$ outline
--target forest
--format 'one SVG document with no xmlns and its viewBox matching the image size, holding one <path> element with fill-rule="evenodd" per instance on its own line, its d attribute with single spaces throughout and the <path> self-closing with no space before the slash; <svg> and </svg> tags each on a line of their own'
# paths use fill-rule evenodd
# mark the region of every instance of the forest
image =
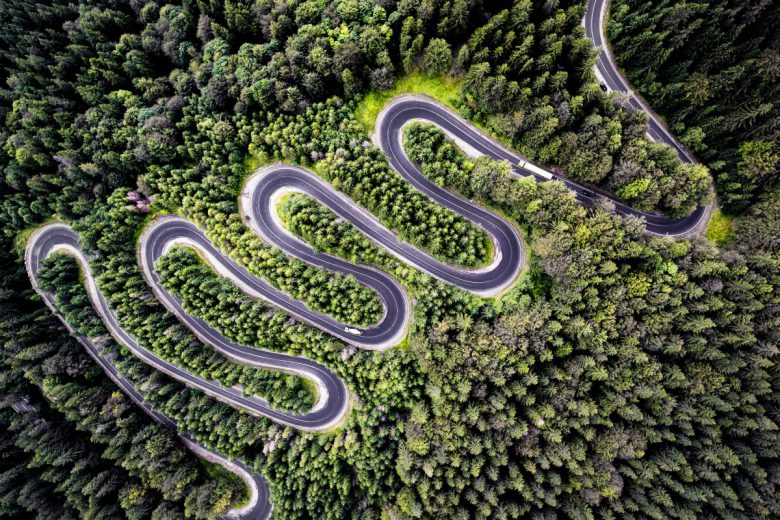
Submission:
<svg viewBox="0 0 780 520">
<path fill-rule="evenodd" d="M 2 415 L 3 439 L 0 514 L 13 518 L 113 518 L 144 519 L 211 518 L 224 512 L 232 502 L 243 500 L 244 486 L 233 478 L 215 478 L 221 471 L 200 460 L 181 445 L 175 433 L 154 422 L 109 380 L 75 340 L 62 335 L 61 327 L 44 311 L 28 303 L 15 324 L 24 331 L 23 342 L 6 342 L 7 356 L 2 368 Z M 66 257 L 58 256 L 51 259 L 43 282 L 56 293 L 69 322 L 86 334 L 108 336 L 101 322 L 89 306 L 75 263 Z M 12 288 L 4 287 L 7 299 Z"/>
<path fill-rule="evenodd" d="M 236 476 L 194 455 L 176 434 L 185 432 L 206 448 L 242 462 L 269 480 L 274 519 L 769 518 L 780 518 L 780 210 L 778 130 L 779 9 L 773 2 L 614 0 L 609 8 L 609 45 L 631 82 L 702 164 L 683 164 L 671 148 L 645 138 L 647 114 L 632 110 L 617 93 L 603 93 L 592 71 L 596 56 L 582 28 L 584 0 L 382 0 L 59 0 L 24 3 L 0 0 L 0 199 L 0 518 L 217 518 L 246 501 L 246 488 Z M 280 161 L 307 167 L 375 216 L 401 239 L 446 263 L 470 269 L 484 267 L 495 253 L 483 229 L 416 191 L 394 171 L 359 117 L 369 100 L 419 79 L 448 92 L 446 103 L 464 118 L 526 157 L 641 210 L 685 217 L 701 203 L 716 202 L 729 217 L 730 238 L 714 245 L 703 236 L 677 239 L 648 236 L 640 219 L 618 217 L 605 202 L 585 209 L 561 183 L 512 178 L 509 163 L 469 156 L 435 126 L 415 123 L 403 128 L 403 147 L 410 160 L 434 183 L 499 214 L 518 230 L 528 251 L 528 267 L 508 291 L 485 299 L 438 280 L 386 252 L 308 195 L 290 194 L 275 207 L 288 231 L 319 251 L 382 270 L 400 282 L 413 305 L 411 328 L 402 344 L 381 352 L 358 349 L 247 295 L 186 246 L 172 249 L 155 265 L 162 285 L 181 300 L 186 311 L 243 346 L 308 357 L 327 366 L 346 382 L 352 396 L 346 421 L 327 433 L 306 432 L 243 413 L 140 362 L 109 333 L 90 305 L 77 262 L 57 254 L 45 262 L 40 281 L 69 325 L 96 344 L 153 409 L 177 421 L 180 433 L 157 423 L 114 385 L 32 288 L 24 264 L 24 247 L 33 229 L 50 221 L 65 221 L 77 229 L 97 282 L 123 328 L 154 354 L 201 377 L 257 395 L 282 411 L 310 410 L 318 392 L 300 376 L 242 365 L 209 348 L 159 302 L 137 263 L 137 240 L 143 228 L 159 215 L 176 214 L 195 222 L 226 255 L 306 306 L 349 324 L 367 326 L 384 312 L 376 293 L 352 278 L 304 263 L 265 243 L 243 220 L 238 202 L 247 177 L 258 167 Z"/>
<path fill-rule="evenodd" d="M 776 29 L 780 15 L 780 6 L 773 2 L 743 2 L 726 0 L 698 2 L 616 0 L 613 4 L 608 28 L 610 40 L 618 61 L 632 82 L 659 113 L 666 117 L 672 130 L 711 168 L 723 207 L 732 212 L 740 212 L 777 184 L 780 167 L 780 38 Z"/>
</svg>

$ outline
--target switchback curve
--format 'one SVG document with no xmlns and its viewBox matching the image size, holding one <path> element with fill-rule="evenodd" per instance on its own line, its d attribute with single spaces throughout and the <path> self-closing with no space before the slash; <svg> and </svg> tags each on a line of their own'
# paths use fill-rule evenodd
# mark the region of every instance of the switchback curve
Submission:
<svg viewBox="0 0 780 520">
<path fill-rule="evenodd" d="M 426 96 L 418 95 L 400 95 L 391 100 L 380 113 L 374 134 L 374 141 L 383 150 L 391 164 L 407 181 L 422 190 L 438 189 L 443 196 L 450 196 L 450 202 L 463 204 L 463 201 L 420 175 L 416 167 L 405 154 L 401 138 L 403 126 L 415 121 L 429 122 L 439 127 L 462 147 L 475 154 L 488 156 L 496 160 L 506 160 L 512 165 L 512 175 L 517 178 L 530 177 L 538 181 L 558 180 L 574 193 L 577 201 L 584 205 L 593 205 L 596 201 L 594 194 L 584 185 L 563 177 L 552 170 L 537 165 L 493 139 L 462 118 L 452 110 Z M 644 220 L 647 233 L 660 236 L 682 237 L 690 235 L 699 230 L 710 213 L 710 206 L 700 206 L 689 216 L 675 219 L 656 213 L 643 212 L 633 208 L 611 196 L 599 195 L 610 200 L 614 206 L 616 213 L 622 216 L 634 216 Z"/>
<path fill-rule="evenodd" d="M 119 373 L 111 361 L 104 356 L 101 347 L 72 328 L 56 306 L 54 296 L 41 288 L 37 280 L 44 260 L 54 252 L 62 252 L 75 258 L 81 267 L 88 295 L 93 306 L 113 336 L 129 349 L 135 341 L 120 329 L 113 314 L 96 285 L 87 260 L 81 251 L 78 236 L 70 227 L 63 224 L 51 224 L 38 229 L 30 236 L 25 252 L 25 265 L 32 285 L 52 312 L 60 319 L 72 335 L 80 342 L 87 352 L 121 390 L 155 421 L 178 432 L 185 446 L 201 457 L 219 465 L 239 476 L 246 485 L 249 492 L 249 499 L 245 505 L 226 514 L 225 519 L 243 519 L 264 520 L 271 517 L 272 507 L 268 483 L 263 477 L 255 473 L 242 462 L 237 460 L 232 460 L 210 451 L 198 444 L 194 438 L 179 428 L 177 422 L 168 416 L 152 409 L 132 383 Z"/>
<path fill-rule="evenodd" d="M 266 241 L 311 264 L 348 274 L 378 292 L 385 311 L 380 323 L 354 333 L 334 319 L 313 311 L 253 276 L 214 247 L 194 224 L 179 218 L 160 218 L 143 233 L 139 255 L 145 276 L 163 303 L 203 340 L 225 355 L 240 362 L 291 372 L 314 380 L 320 390 L 320 401 L 309 414 L 320 414 L 314 421 L 299 421 L 268 407 L 263 400 L 241 395 L 240 389 L 226 389 L 191 376 L 177 368 L 159 366 L 160 359 L 143 359 L 170 375 L 232 405 L 300 429 L 318 431 L 334 426 L 347 412 L 348 396 L 345 385 L 326 369 L 310 361 L 274 353 L 265 353 L 229 342 L 204 322 L 185 314 L 180 302 L 161 287 L 153 263 L 175 244 L 196 248 L 221 272 L 249 294 L 267 300 L 308 323 L 361 348 L 384 349 L 397 343 L 405 334 L 411 308 L 403 289 L 389 276 L 368 266 L 357 266 L 327 254 L 318 253 L 286 231 L 276 218 L 274 206 L 279 194 L 287 190 L 306 192 L 353 225 L 390 253 L 441 280 L 483 296 L 495 295 L 510 286 L 525 263 L 522 242 L 514 226 L 478 205 L 463 200 L 425 178 L 406 156 L 401 139 L 403 125 L 418 119 L 436 124 L 468 151 L 511 162 L 514 177 L 532 176 L 538 180 L 559 179 L 586 205 L 594 202 L 588 189 L 536 165 L 490 138 L 447 108 L 423 96 L 401 96 L 392 100 L 380 113 L 374 138 L 394 169 L 412 185 L 438 203 L 458 213 L 483 228 L 493 240 L 495 256 L 487 267 L 470 271 L 447 265 L 401 241 L 378 220 L 308 170 L 281 164 L 259 170 L 249 180 L 242 193 L 242 210 L 247 221 Z M 25 256 L 32 284 L 56 314 L 53 299 L 37 287 L 37 275 L 41 260 L 57 249 L 64 249 L 81 263 L 92 302 L 116 338 L 129 347 L 135 340 L 123 332 L 90 275 L 88 262 L 79 249 L 78 235 L 62 223 L 43 227 L 31 236 Z M 267 483 L 238 462 L 231 462 L 198 446 L 186 434 L 181 437 L 195 451 L 217 459 L 249 483 L 253 498 L 247 507 L 231 513 L 232 517 L 266 518 L 271 514 Z M 661 215 L 640 212 L 613 199 L 617 214 L 644 218 L 648 234 L 684 236 L 697 230 L 709 212 L 709 206 L 699 208 L 689 217 L 674 220 Z M 174 421 L 150 409 L 128 381 L 123 379 L 87 338 L 78 337 L 89 353 L 124 391 L 158 421 L 175 427 Z M 631 95 L 632 105 L 650 114 L 650 137 L 674 146 L 683 161 L 693 160 L 643 103 Z M 586 33 L 596 42 L 602 37 L 601 27 L 594 33 L 593 19 L 602 20 L 605 0 L 590 0 L 585 20 Z M 604 60 L 597 67 L 611 89 L 630 90 L 617 69 L 602 71 Z"/>
</svg>

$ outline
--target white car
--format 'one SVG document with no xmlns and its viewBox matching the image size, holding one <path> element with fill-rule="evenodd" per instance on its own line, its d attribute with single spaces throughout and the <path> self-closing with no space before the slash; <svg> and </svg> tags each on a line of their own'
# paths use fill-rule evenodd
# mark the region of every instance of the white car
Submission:
<svg viewBox="0 0 780 520">
<path fill-rule="evenodd" d="M 346 327 L 344 328 L 345 332 L 355 335 L 359 335 L 358 336 L 362 335 L 362 331 L 359 331 L 361 330 L 354 328 Z"/>
</svg>

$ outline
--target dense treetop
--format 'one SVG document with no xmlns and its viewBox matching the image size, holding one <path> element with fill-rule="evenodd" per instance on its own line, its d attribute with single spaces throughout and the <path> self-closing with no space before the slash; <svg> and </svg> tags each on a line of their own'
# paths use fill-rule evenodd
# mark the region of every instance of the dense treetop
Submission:
<svg viewBox="0 0 780 520">
<path fill-rule="evenodd" d="M 608 35 L 618 61 L 625 69 L 630 79 L 649 100 L 654 108 L 668 119 L 672 129 L 713 171 L 722 203 L 731 211 L 742 210 L 768 187 L 777 183 L 780 168 L 780 38 L 777 29 L 780 18 L 780 6 L 776 2 L 719 0 L 711 1 L 617 0 L 612 4 Z"/>
<path fill-rule="evenodd" d="M 170 416 L 207 448 L 241 459 L 270 479 L 275 518 L 775 518 L 780 516 L 780 371 L 778 367 L 780 195 L 768 189 L 777 176 L 777 8 L 770 2 L 683 2 L 616 0 L 611 11 L 611 43 L 637 86 L 714 173 L 718 195 L 730 211 L 746 210 L 733 221 L 734 241 L 719 249 L 700 238 L 678 241 L 645 236 L 639 221 L 614 217 L 607 206 L 585 210 L 560 184 L 512 180 L 506 163 L 468 158 L 436 128 L 416 124 L 405 129 L 404 146 L 411 159 L 436 183 L 498 211 L 520 229 L 528 244 L 530 268 L 507 294 L 488 301 L 439 282 L 388 255 L 309 196 L 288 196 L 278 209 L 288 229 L 318 249 L 385 270 L 401 282 L 415 305 L 409 340 L 383 353 L 357 350 L 244 295 L 185 247 L 173 250 L 158 263 L 163 283 L 191 312 L 243 345 L 306 356 L 325 364 L 346 381 L 353 398 L 347 422 L 325 435 L 302 432 L 238 412 L 147 367 L 110 338 L 89 304 L 73 260 L 56 256 L 42 275 L 71 326 L 92 337 L 152 407 Z M 450 263 L 473 267 L 486 263 L 490 252 L 482 230 L 411 189 L 390 167 L 354 114 L 364 96 L 385 91 L 409 72 L 455 88 L 453 107 L 529 157 L 643 208 L 684 216 L 711 190 L 706 167 L 680 164 L 671 148 L 645 140 L 645 115 L 631 110 L 618 95 L 603 95 L 590 69 L 595 58 L 581 27 L 584 1 L 356 0 L 63 0 L 29 4 L 0 0 L 5 23 L 0 31 L 0 345 L 0 517 L 213 518 L 244 497 L 236 481 L 203 465 L 166 429 L 153 423 L 112 385 L 30 289 L 20 255 L 30 228 L 55 217 L 78 229 L 99 285 L 125 328 L 155 353 L 202 376 L 244 387 L 287 410 L 306 410 L 316 396 L 300 378 L 236 364 L 207 348 L 157 301 L 136 263 L 136 238 L 153 215 L 175 212 L 196 222 L 219 247 L 253 272 L 311 307 L 353 324 L 372 323 L 382 312 L 376 295 L 352 279 L 292 259 L 262 241 L 242 222 L 237 201 L 245 177 L 257 166 L 278 159 L 307 166 L 374 214 L 407 241 Z"/>
</svg>

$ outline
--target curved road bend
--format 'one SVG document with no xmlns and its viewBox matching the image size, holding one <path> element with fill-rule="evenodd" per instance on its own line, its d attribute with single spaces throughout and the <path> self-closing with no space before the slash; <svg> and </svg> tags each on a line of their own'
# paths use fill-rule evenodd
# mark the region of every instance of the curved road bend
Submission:
<svg viewBox="0 0 780 520">
<path fill-rule="evenodd" d="M 494 257 L 489 265 L 473 270 L 456 267 L 442 262 L 402 240 L 371 214 L 311 171 L 282 163 L 259 169 L 248 181 L 242 193 L 242 208 L 250 223 L 263 239 L 290 254 L 312 264 L 350 274 L 379 291 L 368 279 L 382 273 L 377 270 L 354 265 L 327 254 L 315 253 L 312 248 L 289 233 L 278 221 L 274 203 L 277 194 L 290 190 L 306 193 L 340 217 L 348 221 L 375 243 L 396 257 L 445 282 L 482 296 L 493 296 L 510 286 L 518 275 L 524 262 L 523 243 L 516 229 L 509 223 L 491 212 L 455 196 L 430 182 L 417 170 L 406 180 L 437 203 L 447 207 L 484 229 L 494 243 Z M 398 285 L 393 279 L 384 275 L 387 284 Z M 402 305 L 401 301 L 397 300 L 386 304 Z M 399 286 L 398 292 L 404 294 Z"/>
<path fill-rule="evenodd" d="M 673 148 L 682 162 L 693 164 L 697 162 L 693 156 L 671 133 L 666 127 L 664 123 L 642 99 L 635 95 L 628 80 L 623 74 L 610 51 L 604 29 L 605 21 L 609 0 L 588 0 L 586 12 L 583 19 L 585 34 L 591 41 L 593 47 L 598 48 L 598 58 L 594 69 L 598 78 L 606 87 L 608 91 L 617 91 L 626 94 L 628 102 L 634 109 L 645 112 L 648 116 L 648 128 L 647 135 L 652 141 L 664 143 Z M 712 204 L 705 206 L 699 206 L 691 215 L 679 220 L 686 225 L 671 233 L 660 232 L 656 234 L 666 234 L 683 236 L 697 231 L 707 219 L 712 209 Z M 654 232 L 650 227 L 648 218 L 648 230 Z"/>
<path fill-rule="evenodd" d="M 438 196 L 450 198 L 439 203 L 455 209 L 451 204 L 468 204 L 423 177 L 406 155 L 402 142 L 402 129 L 406 124 L 416 121 L 425 121 L 438 126 L 461 144 L 469 147 L 480 154 L 499 160 L 507 160 L 512 166 L 512 174 L 516 177 L 531 177 L 539 181 L 549 180 L 539 176 L 529 169 L 519 166 L 519 162 L 526 162 L 562 183 L 575 194 L 577 201 L 585 205 L 592 205 L 601 197 L 611 200 L 617 214 L 624 216 L 634 216 L 644 219 L 647 233 L 656 235 L 682 237 L 697 231 L 709 213 L 709 207 L 698 207 L 690 216 L 674 219 L 655 213 L 641 212 L 612 197 L 594 194 L 585 186 L 560 176 L 551 170 L 535 165 L 527 159 L 505 147 L 463 119 L 452 110 L 427 97 L 411 95 L 401 95 L 390 101 L 381 112 L 375 129 L 375 140 L 386 155 L 391 165 L 409 182 L 423 191 L 438 190 Z"/>
<path fill-rule="evenodd" d="M 675 149 L 681 161 L 688 163 L 696 163 L 695 159 L 676 139 L 666 128 L 663 122 L 652 110 L 649 106 L 634 94 L 629 82 L 623 75 L 609 49 L 604 31 L 604 23 L 608 6 L 610 0 L 588 0 L 586 13 L 583 20 L 586 36 L 592 41 L 592 46 L 599 49 L 597 62 L 595 68 L 598 77 L 610 91 L 619 91 L 628 95 L 628 102 L 634 109 L 644 111 L 648 116 L 648 134 L 653 141 L 665 143 Z"/>
<path fill-rule="evenodd" d="M 159 285 L 153 287 L 164 299 L 164 303 L 178 310 L 177 316 L 206 343 L 217 351 L 239 363 L 267 369 L 283 371 L 309 379 L 316 384 L 319 391 L 318 401 L 309 412 L 301 414 L 280 411 L 270 407 L 266 401 L 255 396 L 245 396 L 241 387 L 225 387 L 215 381 L 209 381 L 185 371 L 176 365 L 160 358 L 153 352 L 143 347 L 121 327 L 108 303 L 90 275 L 86 281 L 92 303 L 114 337 L 128 348 L 140 360 L 186 385 L 193 387 L 225 403 L 259 417 L 266 417 L 276 422 L 306 431 L 322 431 L 333 427 L 344 418 L 348 410 L 348 392 L 344 382 L 324 366 L 302 357 L 298 357 L 255 349 L 231 342 L 203 321 L 185 314 L 180 303 Z M 81 253 L 78 235 L 66 224 L 52 224 L 40 228 L 28 245 L 30 265 L 36 275 L 41 262 L 55 250 L 65 250 L 78 258 L 85 270 L 90 267 Z"/>
<path fill-rule="evenodd" d="M 353 265 L 329 255 L 315 253 L 306 246 L 314 260 L 303 254 L 294 254 L 319 265 L 354 276 L 358 281 L 372 288 L 379 296 L 384 308 L 383 317 L 376 325 L 362 329 L 361 335 L 354 335 L 345 331 L 346 325 L 322 313 L 310 310 L 306 305 L 254 275 L 219 250 L 194 223 L 178 217 L 164 217 L 157 220 L 144 230 L 139 245 L 142 269 L 148 281 L 164 304 L 180 319 L 198 334 L 210 334 L 205 323 L 187 315 L 176 298 L 171 295 L 161 286 L 154 266 L 157 260 L 175 245 L 183 245 L 198 250 L 218 273 L 228 278 L 242 290 L 251 296 L 265 300 L 307 323 L 359 347 L 369 349 L 384 349 L 399 343 L 405 334 L 410 315 L 410 305 L 403 290 L 395 280 L 383 272 L 364 266 Z M 290 238 L 286 232 L 282 232 L 272 223 L 267 228 L 282 234 L 282 238 Z M 302 242 L 292 241 L 282 244 L 287 251 Z"/>
<path fill-rule="evenodd" d="M 56 307 L 53 295 L 41 289 L 38 283 L 38 276 L 43 261 L 54 252 L 61 251 L 74 257 L 81 266 L 90 299 L 94 307 L 115 337 L 127 346 L 124 333 L 117 337 L 117 329 L 110 325 L 116 323 L 111 311 L 107 306 L 92 277 L 87 260 L 81 252 L 78 237 L 72 229 L 62 224 L 55 224 L 40 228 L 33 233 L 28 242 L 25 253 L 25 265 L 32 285 L 52 312 L 59 317 L 71 334 L 80 342 L 87 352 L 121 390 L 155 421 L 178 432 L 181 439 L 187 447 L 199 456 L 219 465 L 236 474 L 243 480 L 249 491 L 249 498 L 246 504 L 240 508 L 229 511 L 226 515 L 225 519 L 242 519 L 265 520 L 271 517 L 272 508 L 268 482 L 260 475 L 255 473 L 239 460 L 230 460 L 199 445 L 195 439 L 181 430 L 173 419 L 166 415 L 153 410 L 129 380 L 122 376 L 108 359 L 104 357 L 102 350 L 88 338 L 77 333 L 59 312 Z"/>
<path fill-rule="evenodd" d="M 306 193 L 353 225 L 381 247 L 402 260 L 441 280 L 481 295 L 493 295 L 512 284 L 524 262 L 522 240 L 513 226 L 494 214 L 457 198 L 437 186 L 423 190 L 438 202 L 445 202 L 461 214 L 486 229 L 494 243 L 494 259 L 490 265 L 476 270 L 467 270 L 448 265 L 402 241 L 369 213 L 309 170 L 283 164 L 276 164 L 259 170 L 249 178 L 242 192 L 241 203 L 245 219 L 266 242 L 305 262 L 350 276 L 374 290 L 382 302 L 383 315 L 377 324 L 359 329 L 347 325 L 325 314 L 309 309 L 306 305 L 258 278 L 215 247 L 196 224 L 179 217 L 164 217 L 158 219 L 142 232 L 139 248 L 142 270 L 163 303 L 180 319 L 206 341 L 215 343 L 208 325 L 187 315 L 178 300 L 162 288 L 155 267 L 156 261 L 174 245 L 184 245 L 198 250 L 218 273 L 226 277 L 249 295 L 265 300 L 307 323 L 360 348 L 382 350 L 398 344 L 404 338 L 411 316 L 411 305 L 404 290 L 394 278 L 376 268 L 353 264 L 330 254 L 318 252 L 289 232 L 278 219 L 276 205 L 280 195 L 290 191 Z M 422 174 L 418 173 L 417 184 L 424 181 Z M 228 355 L 232 355 L 230 349 L 222 349 Z"/>
</svg>

